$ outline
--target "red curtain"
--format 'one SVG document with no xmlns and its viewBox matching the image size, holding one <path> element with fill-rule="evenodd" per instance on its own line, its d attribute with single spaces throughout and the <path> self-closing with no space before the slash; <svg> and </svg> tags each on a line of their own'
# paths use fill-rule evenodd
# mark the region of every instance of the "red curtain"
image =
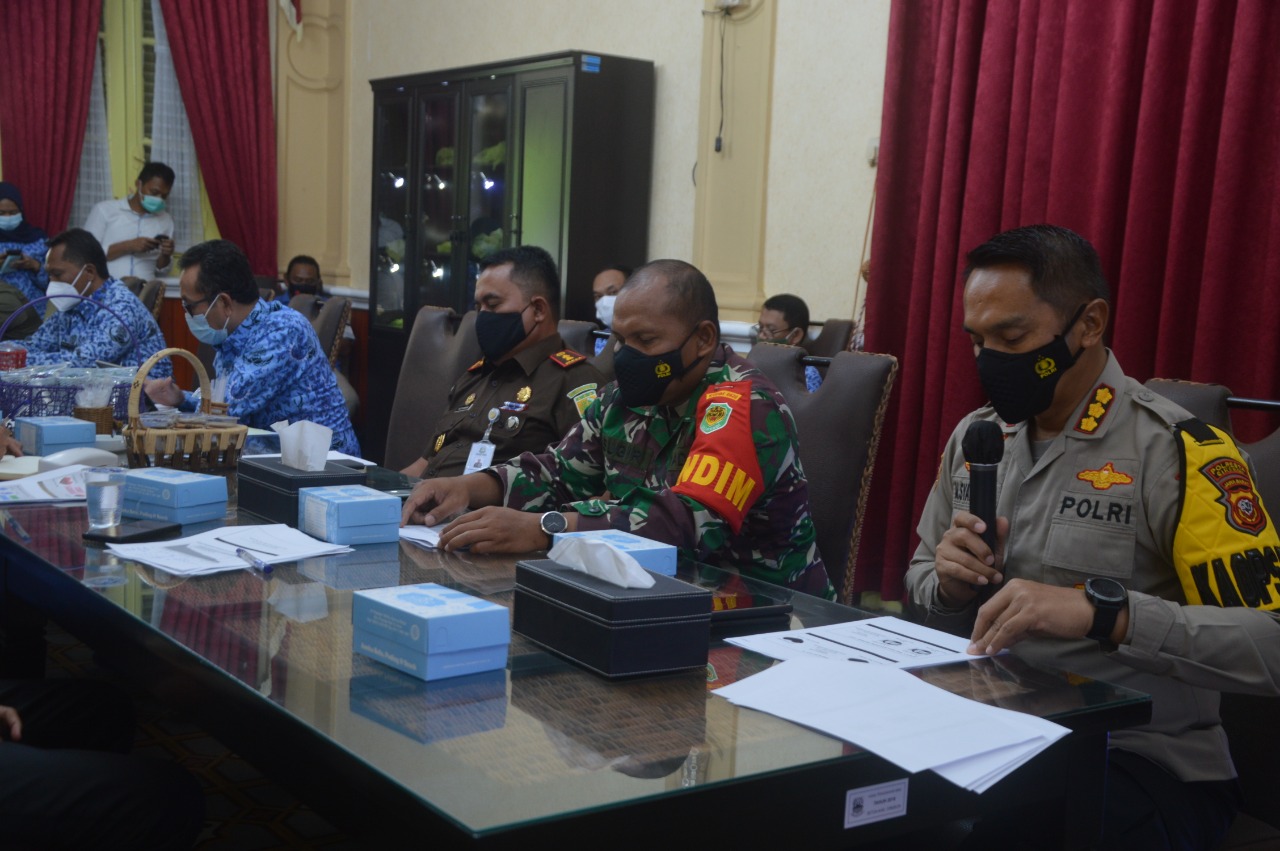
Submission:
<svg viewBox="0 0 1280 851">
<path fill-rule="evenodd" d="M 897 354 L 902 364 L 882 445 L 868 526 L 887 534 L 864 539 L 857 587 L 897 599 L 916 540 L 913 529 L 935 476 L 940 451 L 961 415 L 983 403 L 969 342 L 961 329 L 960 276 L 965 252 L 1001 230 L 1045 221 L 1073 228 L 1094 242 L 1114 293 L 1113 349 L 1129 374 L 1220 382 L 1239 395 L 1280 398 L 1280 368 L 1275 341 L 1280 309 L 1280 56 L 1280 6 L 1265 0 L 1044 0 L 895 0 L 891 18 L 866 333 L 867 349 Z"/>
<path fill-rule="evenodd" d="M 185 0 L 160 0 L 175 67 L 201 169 L 219 232 L 244 250 L 256 274 L 277 274 L 277 197 L 276 148 L 268 15 L 274 10 L 259 0 L 219 0 L 215 2 L 189 2 Z"/>
<path fill-rule="evenodd" d="M 67 227 L 77 180 L 87 121 L 95 52 L 102 8 L 102 0 L 43 0 L 39 2 L 0 2 L 0 30 L 6 41 L 4 69 L 0 76 L 0 134 L 4 179 L 17 185 L 23 194 L 25 220 L 53 235 Z"/>
</svg>

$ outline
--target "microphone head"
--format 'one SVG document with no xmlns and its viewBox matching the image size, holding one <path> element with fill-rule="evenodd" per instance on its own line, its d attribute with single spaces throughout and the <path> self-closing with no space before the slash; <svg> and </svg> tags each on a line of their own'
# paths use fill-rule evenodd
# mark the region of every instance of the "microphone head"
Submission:
<svg viewBox="0 0 1280 851">
<path fill-rule="evenodd" d="M 962 449 L 965 461 L 970 464 L 999 464 L 1003 456 L 1004 448 L 1004 437 L 1002 429 L 995 422 L 988 420 L 976 420 L 969 425 L 962 439 Z"/>
</svg>

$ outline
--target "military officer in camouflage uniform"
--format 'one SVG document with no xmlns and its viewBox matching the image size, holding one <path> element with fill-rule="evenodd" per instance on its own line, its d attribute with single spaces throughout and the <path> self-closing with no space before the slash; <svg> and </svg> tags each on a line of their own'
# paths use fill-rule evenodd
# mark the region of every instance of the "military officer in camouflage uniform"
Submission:
<svg viewBox="0 0 1280 851">
<path fill-rule="evenodd" d="M 615 358 L 617 382 L 608 386 L 564 440 L 539 454 L 528 453 L 484 473 L 421 483 L 405 505 L 404 521 L 434 525 L 469 507 L 475 509 L 452 522 L 442 533 L 441 544 L 446 549 L 468 546 L 477 552 L 525 552 L 549 547 L 551 531 L 616 528 L 670 543 L 700 561 L 738 567 L 746 574 L 821 595 L 834 595 L 817 549 L 806 483 L 799 461 L 793 417 L 775 386 L 721 342 L 714 292 L 704 276 L 689 264 L 669 260 L 654 262 L 636 271 L 618 297 L 613 326 L 623 342 Z"/>
<path fill-rule="evenodd" d="M 497 252 L 481 261 L 481 272 L 476 282 L 477 336 L 485 356 L 469 368 L 452 387 L 444 413 L 434 425 L 422 457 L 401 471 L 411 476 L 450 477 L 473 471 L 474 464 L 503 462 L 526 451 L 538 451 L 561 440 L 595 398 L 604 379 L 584 355 L 567 348 L 557 330 L 560 284 L 554 261 L 541 247 L 521 246 Z"/>
<path fill-rule="evenodd" d="M 1280 542 L 1258 499 L 1246 464 L 1227 435 L 1211 430 L 1125 374 L 1102 342 L 1110 312 L 1108 288 L 1092 245 L 1067 229 L 1041 225 L 1002 233 L 970 253 L 964 293 L 964 327 L 973 340 L 978 372 L 992 403 L 965 418 L 952 436 L 918 528 L 921 540 L 905 580 L 914 612 L 931 625 L 971 635 L 971 654 L 995 653 L 1011 647 L 1022 657 L 1152 694 L 1152 722 L 1111 734 L 1103 848 L 1213 848 L 1229 826 L 1241 799 L 1218 713 L 1219 690 L 1274 694 L 1280 681 L 1280 576 L 1274 567 Z M 980 537 L 986 525 L 969 511 L 970 479 L 960 441 L 973 421 L 992 421 L 1003 431 L 1003 455 L 998 468 L 997 545 L 994 552 Z M 1005 847 L 986 831 L 1021 830 L 1014 819 L 983 827 L 975 836 L 976 847 Z"/>
</svg>

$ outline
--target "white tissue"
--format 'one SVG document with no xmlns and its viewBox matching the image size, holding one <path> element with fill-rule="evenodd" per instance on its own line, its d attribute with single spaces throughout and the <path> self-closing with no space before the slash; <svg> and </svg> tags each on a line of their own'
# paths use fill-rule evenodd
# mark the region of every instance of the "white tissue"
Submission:
<svg viewBox="0 0 1280 851">
<path fill-rule="evenodd" d="M 307 471 L 319 471 L 325 468 L 329 449 L 332 439 L 332 429 L 311 421 L 299 421 L 289 425 L 285 420 L 272 424 L 272 428 L 280 435 L 281 459 L 285 466 Z"/>
<path fill-rule="evenodd" d="M 620 587 L 629 588 L 648 588 L 656 584 L 653 576 L 641 567 L 635 558 L 629 554 L 616 549 L 603 540 L 571 536 L 558 538 L 548 554 L 550 558 L 560 564 L 590 575 Z"/>
</svg>

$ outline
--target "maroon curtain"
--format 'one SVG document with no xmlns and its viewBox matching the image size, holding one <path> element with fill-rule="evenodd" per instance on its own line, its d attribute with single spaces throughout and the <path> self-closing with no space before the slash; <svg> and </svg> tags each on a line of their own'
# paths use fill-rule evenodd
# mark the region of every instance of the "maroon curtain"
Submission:
<svg viewBox="0 0 1280 851">
<path fill-rule="evenodd" d="M 1275 341 L 1280 310 L 1280 110 L 1280 7 L 1265 0 L 1044 0 L 895 0 L 891 18 L 866 335 L 868 350 L 897 354 L 902 364 L 883 442 L 867 528 L 887 531 L 864 539 L 857 587 L 897 599 L 916 540 L 914 530 L 946 439 L 961 416 L 983 402 L 968 340 L 961 330 L 960 277 L 965 252 L 1000 230 L 1047 221 L 1076 229 L 1096 245 L 1114 295 L 1113 348 L 1129 374 L 1221 382 L 1238 394 L 1280 399 L 1280 368 Z"/>
<path fill-rule="evenodd" d="M 77 182 L 87 120 L 96 47 L 102 8 L 102 0 L 43 0 L 39 2 L 0 2 L 0 29 L 6 44 L 4 68 L 0 76 L 0 147 L 2 151 L 4 179 L 17 185 L 23 194 L 25 220 L 53 235 L 66 227 Z"/>
<path fill-rule="evenodd" d="M 187 2 L 183 0 L 160 0 L 179 85 L 187 111 L 199 163 L 220 233 L 243 248 L 255 273 L 275 275 L 277 268 L 277 195 L 276 148 L 268 16 L 273 10 L 258 0 L 219 0 L 215 2 Z"/>
</svg>

